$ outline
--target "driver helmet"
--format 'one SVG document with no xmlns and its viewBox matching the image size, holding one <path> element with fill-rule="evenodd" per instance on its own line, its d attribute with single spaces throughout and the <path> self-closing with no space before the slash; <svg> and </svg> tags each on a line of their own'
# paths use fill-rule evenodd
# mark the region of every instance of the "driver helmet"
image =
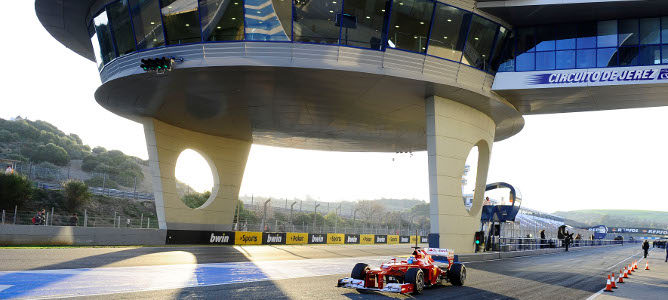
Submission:
<svg viewBox="0 0 668 300">
<path fill-rule="evenodd" d="M 415 258 L 411 256 L 411 257 L 408 258 L 407 261 L 408 264 L 413 264 L 415 262 Z"/>
</svg>

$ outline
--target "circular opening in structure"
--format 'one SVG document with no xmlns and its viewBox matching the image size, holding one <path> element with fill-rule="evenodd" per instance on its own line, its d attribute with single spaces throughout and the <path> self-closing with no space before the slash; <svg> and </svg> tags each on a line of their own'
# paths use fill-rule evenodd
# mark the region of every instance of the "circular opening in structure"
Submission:
<svg viewBox="0 0 668 300">
<path fill-rule="evenodd" d="M 193 209 L 202 207 L 206 203 L 208 204 L 212 198 L 214 183 L 214 172 L 211 165 L 208 160 L 197 151 L 190 149 L 186 149 L 178 157 L 175 168 L 176 186 L 177 195 L 185 205 Z"/>
<path fill-rule="evenodd" d="M 479 153 L 478 146 L 474 146 L 470 151 L 466 160 L 464 168 L 462 175 L 462 194 L 464 205 L 468 211 L 470 210 L 473 204 L 475 193 L 476 182 L 479 157 Z"/>
</svg>

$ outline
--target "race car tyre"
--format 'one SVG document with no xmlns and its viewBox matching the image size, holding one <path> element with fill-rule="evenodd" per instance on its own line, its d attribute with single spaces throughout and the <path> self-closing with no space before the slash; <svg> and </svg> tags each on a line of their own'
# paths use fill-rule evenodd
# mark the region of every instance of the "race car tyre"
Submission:
<svg viewBox="0 0 668 300">
<path fill-rule="evenodd" d="M 354 267 L 351 273 L 351 277 L 354 279 L 363 280 L 365 280 L 366 273 L 369 271 L 369 267 L 367 264 L 361 263 L 357 263 Z"/>
<path fill-rule="evenodd" d="M 454 263 L 450 268 L 447 273 L 448 280 L 454 285 L 456 286 L 460 286 L 464 285 L 466 278 L 466 269 L 464 265 L 460 263 Z"/>
<path fill-rule="evenodd" d="M 413 294 L 418 294 L 422 293 L 423 290 L 425 285 L 424 280 L 424 274 L 422 270 L 418 268 L 409 268 L 405 274 L 405 278 L 406 282 L 414 285 L 414 289 Z"/>
</svg>

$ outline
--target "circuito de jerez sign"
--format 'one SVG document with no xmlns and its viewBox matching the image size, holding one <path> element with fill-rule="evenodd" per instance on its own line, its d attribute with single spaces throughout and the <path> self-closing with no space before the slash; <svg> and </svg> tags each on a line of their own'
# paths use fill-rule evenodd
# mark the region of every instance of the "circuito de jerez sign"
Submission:
<svg viewBox="0 0 668 300">
<path fill-rule="evenodd" d="M 653 83 L 668 83 L 668 66 L 663 68 L 659 67 L 643 66 L 639 67 L 600 68 L 594 69 L 578 69 L 546 71 L 518 72 L 497 72 L 492 90 L 528 89 L 533 88 L 566 87 L 599 86 L 608 85 L 644 84 Z"/>
</svg>

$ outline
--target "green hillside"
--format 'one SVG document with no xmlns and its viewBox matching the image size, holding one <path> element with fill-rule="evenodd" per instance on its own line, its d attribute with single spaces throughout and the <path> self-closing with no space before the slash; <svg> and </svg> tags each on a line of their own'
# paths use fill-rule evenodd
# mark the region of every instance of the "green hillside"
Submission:
<svg viewBox="0 0 668 300">
<path fill-rule="evenodd" d="M 558 211 L 553 214 L 583 223 L 590 226 L 599 225 L 626 227 L 668 228 L 668 212 L 641 210 L 595 210 Z"/>
</svg>

